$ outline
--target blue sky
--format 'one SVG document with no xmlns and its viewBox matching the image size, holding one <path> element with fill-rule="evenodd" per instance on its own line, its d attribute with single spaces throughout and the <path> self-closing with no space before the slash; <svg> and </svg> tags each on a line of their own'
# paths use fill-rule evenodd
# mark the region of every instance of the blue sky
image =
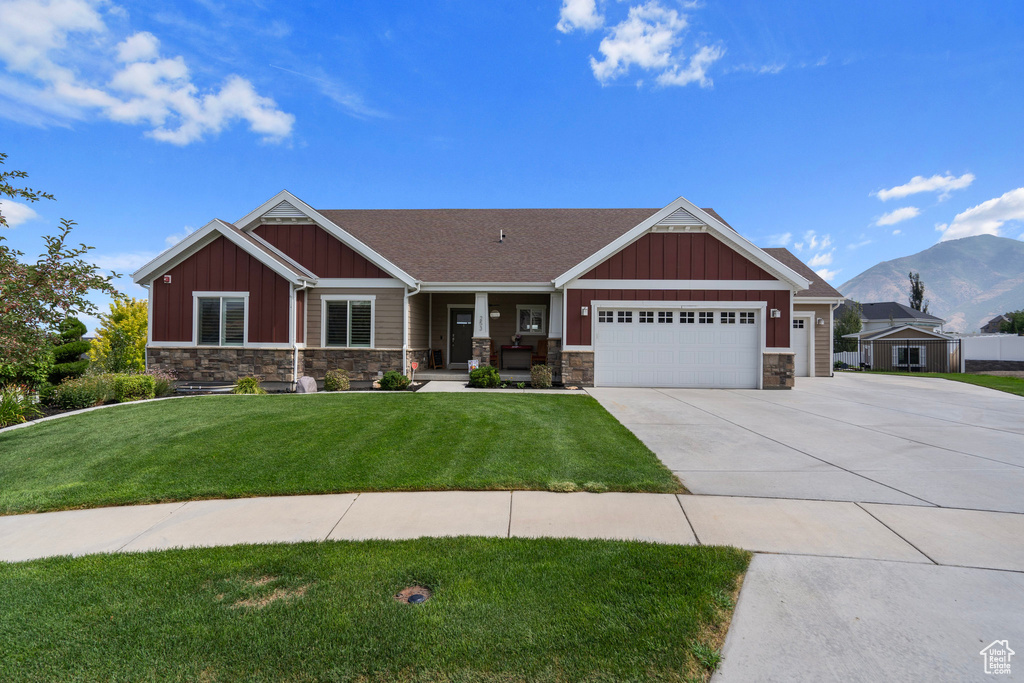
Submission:
<svg viewBox="0 0 1024 683">
<path fill-rule="evenodd" d="M 985 232 L 1024 238 L 1024 5 L 1014 1 L 878 3 L 546 0 L 539 2 L 211 2 L 144 3 L 82 0 L 0 0 L 0 150 L 9 153 L 8 167 L 29 171 L 31 184 L 56 194 L 58 201 L 2 208 L 16 226 L 4 233 L 12 245 L 34 255 L 62 216 L 78 221 L 77 240 L 93 245 L 96 263 L 128 273 L 183 235 L 217 217 L 233 221 L 285 187 L 317 208 L 546 207 L 661 207 L 679 195 L 716 210 L 759 246 L 787 246 L 837 286 L 879 261 L 914 253 L 943 239 Z M 124 290 L 139 297 L 143 291 L 125 282 Z"/>
</svg>

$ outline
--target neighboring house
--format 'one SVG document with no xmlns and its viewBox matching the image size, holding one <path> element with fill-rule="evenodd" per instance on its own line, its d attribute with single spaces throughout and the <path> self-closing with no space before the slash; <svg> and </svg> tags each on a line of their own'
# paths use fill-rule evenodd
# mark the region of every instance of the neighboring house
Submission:
<svg viewBox="0 0 1024 683">
<path fill-rule="evenodd" d="M 369 380 L 390 369 L 406 372 L 411 361 L 425 368 L 438 351 L 445 368 L 467 368 L 470 361 L 510 368 L 546 361 L 558 381 L 579 386 L 632 386 L 789 388 L 795 375 L 831 375 L 832 310 L 843 297 L 785 249 L 759 249 L 713 212 L 680 198 L 661 209 L 376 210 L 315 210 L 288 192 L 282 192 L 233 224 L 216 219 L 135 272 L 134 281 L 150 290 L 148 365 L 174 371 L 182 381 L 221 382 L 256 373 L 269 382 L 289 384 L 305 374 L 321 379 L 328 368 L 346 368 L 354 380 Z"/>
<path fill-rule="evenodd" d="M 996 334 L 1001 332 L 1001 326 L 1003 322 L 1009 322 L 1010 320 L 1009 316 L 1005 314 L 1000 314 L 992 319 L 983 326 L 981 328 L 981 334 Z"/>
<path fill-rule="evenodd" d="M 896 302 L 878 302 L 874 303 L 860 303 L 861 310 L 862 334 L 886 329 L 906 326 L 934 331 L 939 331 L 945 320 L 933 315 L 916 310 L 907 305 Z M 835 314 L 837 318 L 842 316 L 847 307 L 856 303 L 846 299 L 836 310 Z"/>
</svg>

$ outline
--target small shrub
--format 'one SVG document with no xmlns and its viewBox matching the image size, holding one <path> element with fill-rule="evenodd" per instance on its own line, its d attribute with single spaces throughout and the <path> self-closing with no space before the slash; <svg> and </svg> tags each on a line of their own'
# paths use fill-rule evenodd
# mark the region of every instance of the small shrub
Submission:
<svg viewBox="0 0 1024 683">
<path fill-rule="evenodd" d="M 350 389 L 350 379 L 347 370 L 344 369 L 328 370 L 324 380 L 324 389 L 329 392 L 340 391 L 346 391 Z"/>
<path fill-rule="evenodd" d="M 171 371 L 156 369 L 150 369 L 145 374 L 152 377 L 154 381 L 154 393 L 155 397 L 163 397 L 173 394 L 175 390 L 174 383 L 177 379 L 176 375 Z"/>
<path fill-rule="evenodd" d="M 36 404 L 27 387 L 23 386 L 8 385 L 0 388 L 0 427 L 4 427 L 25 422 L 29 419 L 41 415 L 41 411 Z"/>
<path fill-rule="evenodd" d="M 379 382 L 381 390 L 403 390 L 409 385 L 410 381 L 408 377 L 396 371 L 392 370 L 385 373 Z"/>
<path fill-rule="evenodd" d="M 114 376 L 113 385 L 114 400 L 119 403 L 140 400 L 151 399 L 155 397 L 155 379 L 149 375 L 140 375 L 118 374 Z"/>
<path fill-rule="evenodd" d="M 66 410 L 82 409 L 105 403 L 112 398 L 113 390 L 113 375 L 99 374 L 66 379 L 55 388 L 51 400 L 51 405 L 56 408 Z"/>
<path fill-rule="evenodd" d="M 550 367 L 542 364 L 538 364 L 531 367 L 531 383 L 533 388 L 550 388 L 552 385 L 552 375 Z"/>
<path fill-rule="evenodd" d="M 498 370 L 492 366 L 482 366 L 472 371 L 470 374 L 469 386 L 479 388 L 495 388 L 501 385 L 501 380 Z"/>
<path fill-rule="evenodd" d="M 525 389 L 526 385 L 525 382 L 518 382 L 515 386 L 519 389 Z"/>
<path fill-rule="evenodd" d="M 240 377 L 232 390 L 232 394 L 267 394 L 266 390 L 261 387 L 261 379 L 256 376 Z"/>
</svg>

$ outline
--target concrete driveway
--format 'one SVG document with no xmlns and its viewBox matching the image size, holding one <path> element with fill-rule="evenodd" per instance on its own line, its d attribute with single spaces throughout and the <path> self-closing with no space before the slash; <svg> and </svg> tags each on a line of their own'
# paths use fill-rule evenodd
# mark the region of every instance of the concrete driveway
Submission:
<svg viewBox="0 0 1024 683">
<path fill-rule="evenodd" d="M 588 391 L 662 459 L 694 494 L 811 499 L 946 507 L 1024 513 L 1024 398 L 968 384 L 937 379 L 843 373 L 831 378 L 798 378 L 795 390 L 781 391 L 594 388 Z"/>
</svg>

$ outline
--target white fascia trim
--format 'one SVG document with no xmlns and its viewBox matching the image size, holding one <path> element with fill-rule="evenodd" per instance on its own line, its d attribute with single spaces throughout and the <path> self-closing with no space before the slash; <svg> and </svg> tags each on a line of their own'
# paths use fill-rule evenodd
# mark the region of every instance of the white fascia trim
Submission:
<svg viewBox="0 0 1024 683">
<path fill-rule="evenodd" d="M 405 286 L 401 281 L 391 278 L 323 278 L 318 280 L 312 288 L 316 289 L 323 288 L 405 288 Z"/>
<path fill-rule="evenodd" d="M 917 332 L 922 332 L 933 336 L 939 339 L 951 340 L 955 337 L 923 328 L 910 325 L 904 325 L 875 336 L 870 332 L 860 338 L 865 341 L 875 341 L 899 332 L 910 330 Z M 915 341 L 912 337 L 905 340 L 908 341 Z"/>
<path fill-rule="evenodd" d="M 202 228 L 190 234 L 180 242 L 159 255 L 133 274 L 133 281 L 137 284 L 159 277 L 162 271 L 172 267 L 191 254 L 190 250 L 196 247 L 200 248 L 206 245 L 215 232 L 222 235 L 244 251 L 285 279 L 295 285 L 302 284 L 302 279 L 279 262 L 243 237 L 237 234 L 236 229 L 220 220 L 215 219 Z"/>
<path fill-rule="evenodd" d="M 577 279 L 565 285 L 565 289 L 633 290 L 769 290 L 792 291 L 793 287 L 787 283 L 776 280 L 636 280 L 611 279 Z"/>
<path fill-rule="evenodd" d="M 385 258 L 380 254 L 328 219 L 287 190 L 283 190 L 235 223 L 245 232 L 250 232 L 254 225 L 258 225 L 260 217 L 282 201 L 287 201 L 301 211 L 313 222 L 344 243 L 360 255 L 403 282 L 407 286 L 415 286 L 416 280 L 403 270 Z"/>
<path fill-rule="evenodd" d="M 842 297 L 809 297 L 793 296 L 793 303 L 797 305 L 802 304 L 816 305 L 827 304 L 832 304 L 837 305 L 842 303 L 845 299 Z"/>
<path fill-rule="evenodd" d="M 495 282 L 424 282 L 421 288 L 421 292 L 442 292 L 457 293 L 470 292 L 474 293 L 484 291 L 491 293 L 548 293 L 556 291 L 556 287 L 550 282 L 523 282 L 519 283 Z"/>
<path fill-rule="evenodd" d="M 779 278 L 789 283 L 798 290 L 806 290 L 811 282 L 759 248 L 737 232 L 684 198 L 679 197 L 667 206 L 633 228 L 553 281 L 556 287 L 561 288 L 572 280 L 581 276 L 612 255 L 624 248 L 650 230 L 656 225 L 679 208 L 683 208 L 704 222 L 714 235 L 751 259 Z M 678 232 L 687 233 L 685 225 Z M 701 227 L 699 231 L 708 231 Z"/>
</svg>

